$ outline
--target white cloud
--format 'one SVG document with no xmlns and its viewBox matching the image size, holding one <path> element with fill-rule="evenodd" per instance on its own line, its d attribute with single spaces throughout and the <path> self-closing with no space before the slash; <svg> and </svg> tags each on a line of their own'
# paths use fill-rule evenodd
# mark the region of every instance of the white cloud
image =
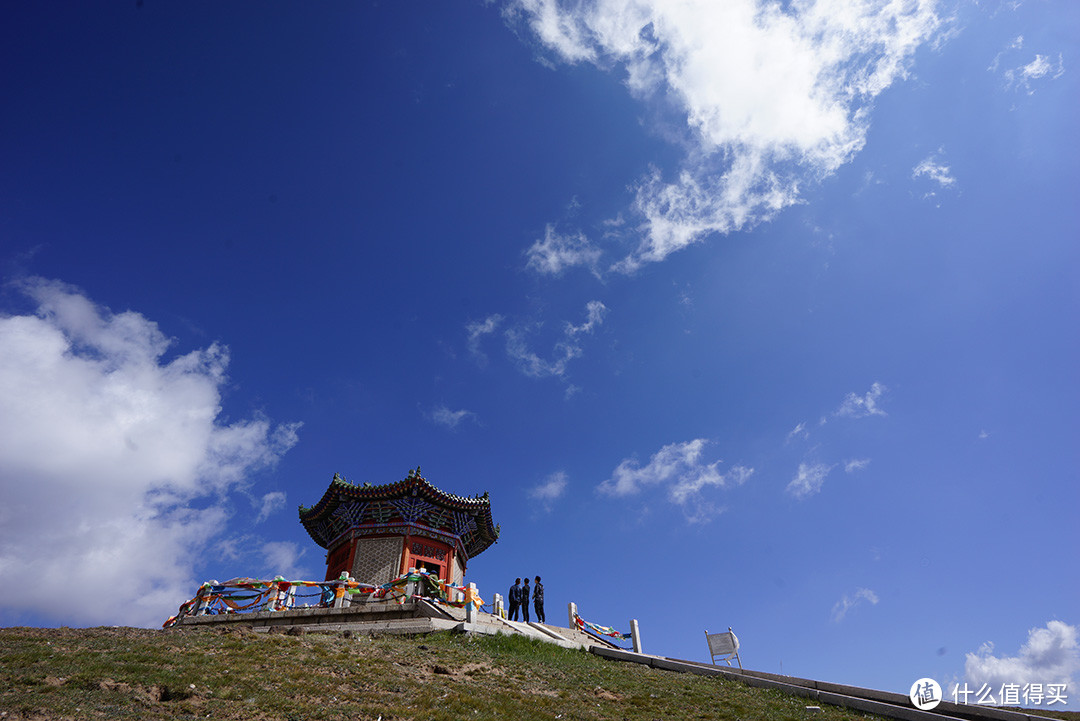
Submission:
<svg viewBox="0 0 1080 721">
<path fill-rule="evenodd" d="M 259 510 L 255 522 L 260 523 L 265 520 L 274 513 L 284 508 L 286 500 L 285 492 L 275 491 L 263 495 L 259 505 Z"/>
<path fill-rule="evenodd" d="M 584 28 L 571 16 L 564 14 L 558 6 L 557 0 L 523 0 L 508 6 L 506 13 L 512 16 L 518 8 L 530 15 L 529 22 L 532 28 L 544 43 L 556 50 L 563 59 L 571 62 L 596 60 L 597 54 L 589 45 Z"/>
<path fill-rule="evenodd" d="M 217 557 L 227 560 L 232 561 L 238 560 L 244 556 L 244 549 L 251 543 L 255 542 L 254 538 L 244 535 L 238 535 L 220 538 L 213 544 L 212 551 Z"/>
<path fill-rule="evenodd" d="M 912 180 L 924 177 L 936 182 L 941 188 L 952 188 L 956 183 L 956 179 L 952 176 L 950 167 L 943 160 L 944 150 L 940 149 L 918 163 L 912 170 Z"/>
<path fill-rule="evenodd" d="M 519 329 L 509 329 L 506 334 L 506 350 L 508 355 L 517 362 L 520 370 L 527 376 L 538 378 L 553 376 L 561 377 L 565 374 L 568 362 L 583 354 L 580 346 L 562 341 L 556 343 L 554 350 L 554 356 L 549 360 L 542 358 L 529 347 L 523 332 Z"/>
<path fill-rule="evenodd" d="M 1054 620 L 1048 622 L 1045 628 L 1033 628 L 1029 630 L 1027 639 L 1016 656 L 993 656 L 994 645 L 988 641 L 974 653 L 967 653 L 965 664 L 965 681 L 977 688 L 985 683 L 996 690 L 1004 683 L 1026 684 L 1031 683 L 1067 683 L 1070 688 L 1075 686 L 1074 678 L 1080 669 L 1080 646 L 1078 642 L 1078 627 Z"/>
<path fill-rule="evenodd" d="M 859 588 L 852 594 L 845 594 L 834 606 L 831 613 L 832 621 L 838 623 L 844 619 L 848 612 L 859 605 L 864 602 L 868 602 L 872 605 L 876 605 L 879 601 L 877 594 L 872 590 L 864 588 Z"/>
<path fill-rule="evenodd" d="M 540 503 L 545 510 L 549 511 L 555 502 L 564 495 L 568 484 L 568 476 L 563 470 L 551 474 L 540 484 L 530 489 L 527 494 L 529 498 Z"/>
<path fill-rule="evenodd" d="M 845 472 L 851 473 L 865 469 L 870 463 L 870 459 L 866 458 L 862 458 L 858 459 L 851 459 L 845 462 L 844 467 Z"/>
<path fill-rule="evenodd" d="M 1020 68 L 1020 72 L 1023 77 L 1028 80 L 1032 80 L 1041 78 L 1051 74 L 1053 78 L 1060 77 L 1063 73 L 1063 60 L 1060 53 L 1056 63 L 1052 62 L 1049 57 L 1037 54 L 1034 60 L 1028 64 Z"/>
<path fill-rule="evenodd" d="M 874 382 L 868 392 L 861 397 L 852 392 L 848 394 L 834 415 L 840 417 L 860 418 L 870 416 L 886 416 L 886 412 L 878 407 L 878 401 L 887 389 L 882 383 Z"/>
<path fill-rule="evenodd" d="M 445 406 L 438 406 L 431 410 L 427 415 L 430 420 L 436 424 L 454 430 L 465 420 L 471 420 L 478 423 L 478 416 L 473 412 L 468 410 L 462 409 L 454 411 Z"/>
<path fill-rule="evenodd" d="M 676 479 L 688 469 L 701 469 L 700 456 L 708 441 L 704 439 L 696 439 L 688 442 L 669 444 L 653 455 L 646 467 L 641 467 L 636 459 L 624 459 L 614 470 L 612 477 L 600 484 L 599 489 L 603 493 L 616 496 L 625 496 L 638 493 L 645 486 L 654 485 Z"/>
<path fill-rule="evenodd" d="M 806 429 L 804 422 L 800 422 L 796 427 L 789 432 L 785 440 L 785 443 L 789 443 L 794 440 L 800 438 L 804 440 L 809 438 L 809 433 Z"/>
<path fill-rule="evenodd" d="M 1006 49 L 996 54 L 991 64 L 987 69 L 989 72 L 996 72 L 1000 64 L 1002 57 L 1009 51 L 1022 49 L 1024 41 L 1023 35 L 1018 35 L 1006 48 Z"/>
<path fill-rule="evenodd" d="M 820 491 L 825 479 L 834 466 L 817 463 L 813 464 L 800 463 L 796 475 L 788 485 L 785 490 L 800 500 Z"/>
<path fill-rule="evenodd" d="M 506 350 L 509 357 L 517 362 L 520 369 L 525 375 L 538 378 L 554 376 L 563 377 L 570 361 L 581 356 L 583 352 L 577 337 L 582 334 L 590 334 L 602 323 L 608 309 L 601 301 L 590 301 L 586 306 L 586 320 L 582 325 L 576 326 L 569 322 L 565 325 L 563 337 L 555 344 L 552 357 L 548 359 L 543 358 L 529 348 L 524 331 L 518 328 L 511 328 L 506 331 Z"/>
<path fill-rule="evenodd" d="M 727 488 L 742 485 L 753 475 L 755 469 L 742 466 L 733 466 L 726 474 L 722 474 L 716 469 L 720 461 L 703 466 L 683 475 L 678 481 L 671 486 L 669 493 L 671 500 L 677 503 L 684 504 L 694 499 L 699 492 L 707 486 L 715 486 L 719 488 Z"/>
<path fill-rule="evenodd" d="M 568 268 L 581 265 L 591 270 L 594 274 L 598 274 L 598 264 L 602 251 L 590 243 L 584 234 L 562 235 L 556 233 L 554 227 L 550 224 L 546 227 L 544 239 L 536 241 L 526 252 L 528 259 L 527 266 L 541 273 L 558 275 Z"/>
<path fill-rule="evenodd" d="M 801 184 L 824 178 L 850 159 L 865 143 L 872 100 L 896 79 L 905 77 L 910 57 L 939 27 L 934 0 L 810 0 L 786 5 L 749 0 L 661 2 L 657 0 L 515 0 L 507 14 L 527 23 L 538 39 L 566 62 L 591 62 L 603 67 L 622 67 L 630 93 L 675 115 L 673 124 L 682 128 L 685 157 L 673 180 L 657 169 L 638 182 L 632 210 L 642 221 L 640 246 L 612 268 L 628 273 L 714 233 L 728 233 L 770 218 L 785 207 L 799 202 Z"/>
<path fill-rule="evenodd" d="M 287 580 L 305 580 L 306 570 L 299 565 L 299 560 L 305 555 L 306 551 L 293 542 L 280 542 L 276 541 L 264 543 L 261 549 L 266 569 L 265 577 L 273 578 L 280 575 Z"/>
<path fill-rule="evenodd" d="M 754 473 L 754 469 L 743 466 L 734 466 L 726 474 L 717 470 L 721 460 L 706 464 L 702 459 L 703 452 L 708 443 L 707 439 L 696 439 L 691 441 L 666 445 L 651 457 L 647 465 L 642 467 L 635 458 L 624 459 L 615 469 L 611 477 L 600 484 L 597 489 L 603 494 L 617 496 L 634 495 L 647 486 L 667 484 L 669 498 L 672 502 L 682 505 L 698 500 L 698 494 L 707 486 L 726 488 L 742 485 Z"/>
<path fill-rule="evenodd" d="M 1007 88 L 1014 88 L 1025 91 L 1029 96 L 1035 92 L 1033 82 L 1046 78 L 1051 79 L 1057 79 L 1064 74 L 1063 56 L 1059 53 L 1055 61 L 1051 56 L 1036 54 L 1035 59 L 1026 64 L 1003 72 Z"/>
<path fill-rule="evenodd" d="M 583 333 L 592 333 L 598 326 L 602 324 L 607 311 L 606 305 L 599 301 L 591 301 L 586 304 L 586 320 L 581 326 L 575 326 L 568 322 L 566 325 L 566 333 L 568 337 L 573 337 Z"/>
<path fill-rule="evenodd" d="M 1013 66 L 1001 72 L 1005 80 L 1006 89 L 1013 89 L 1025 91 L 1029 96 L 1035 92 L 1033 82 L 1048 79 L 1057 79 L 1064 74 L 1063 53 L 1058 53 L 1055 61 L 1053 56 L 1036 53 L 1034 59 L 1024 64 Z M 987 70 L 997 73 L 1005 58 L 1010 57 L 1014 58 L 1019 55 L 1024 46 L 1024 37 L 1020 35 L 1007 45 L 1005 49 L 997 53 Z"/>
<path fill-rule="evenodd" d="M 0 485 L 5 491 L 0 513 L 0 576 L 19 593 L 4 594 L 0 613 L 32 613 L 64 623 L 159 624 L 194 592 L 200 560 L 225 530 L 231 492 L 246 489 L 251 472 L 271 465 L 297 441 L 298 424 L 273 426 L 263 417 L 224 424 L 218 420 L 229 352 L 219 344 L 166 359 L 169 342 L 154 323 L 136 312 L 113 313 L 94 304 L 77 290 L 58 282 L 32 278 L 20 287 L 37 305 L 35 315 L 0 316 Z"/>
<path fill-rule="evenodd" d="M 503 316 L 499 314 L 493 314 L 481 321 L 473 322 L 466 325 L 466 329 L 468 337 L 467 343 L 470 352 L 482 366 L 487 363 L 487 356 L 483 353 L 480 347 L 481 342 L 484 337 L 495 332 L 503 320 Z"/>
<path fill-rule="evenodd" d="M 727 511 L 727 507 L 725 506 L 699 500 L 692 504 L 683 504 L 681 508 L 683 510 L 686 522 L 692 525 L 703 525 L 712 522 L 719 516 Z"/>
</svg>

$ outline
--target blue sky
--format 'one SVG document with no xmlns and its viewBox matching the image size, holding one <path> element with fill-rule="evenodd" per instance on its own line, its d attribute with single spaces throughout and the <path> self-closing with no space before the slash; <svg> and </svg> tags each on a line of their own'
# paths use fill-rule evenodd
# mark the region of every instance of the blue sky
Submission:
<svg viewBox="0 0 1080 721">
<path fill-rule="evenodd" d="M 12 589 L 0 604 L 2 625 L 159 624 L 206 579 L 250 575 L 321 579 L 325 562 L 296 519 L 296 505 L 317 502 L 336 471 L 354 481 L 393 482 L 417 466 L 438 488 L 464 495 L 489 491 L 502 539 L 468 566 L 485 599 L 523 575 L 545 577 L 549 619 L 560 623 L 571 600 L 591 622 L 626 628 L 637 617 L 648 652 L 707 659 L 702 631 L 735 627 L 747 667 L 902 691 L 922 675 L 950 684 L 1067 683 L 1072 708 L 1080 691 L 1080 590 L 1076 578 L 1080 391 L 1078 162 L 1080 5 L 1068 2 L 650 2 L 639 0 L 424 3 L 145 3 L 20 6 L 0 28 L 0 434 L 0 573 Z"/>
</svg>

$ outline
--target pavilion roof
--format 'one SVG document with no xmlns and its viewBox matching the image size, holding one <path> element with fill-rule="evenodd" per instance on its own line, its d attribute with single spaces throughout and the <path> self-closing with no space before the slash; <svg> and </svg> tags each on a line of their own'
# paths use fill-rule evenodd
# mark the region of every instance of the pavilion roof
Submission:
<svg viewBox="0 0 1080 721">
<path fill-rule="evenodd" d="M 404 479 L 393 483 L 377 485 L 351 483 L 337 473 L 319 502 L 311 507 L 299 506 L 299 519 L 313 540 L 326 549 L 337 538 L 352 528 L 376 529 L 385 527 L 389 533 L 406 525 L 429 529 L 440 534 L 456 538 L 469 558 L 473 558 L 498 540 L 500 528 L 493 524 L 489 493 L 470 497 L 459 496 L 438 489 L 421 476 L 418 467 Z"/>
</svg>

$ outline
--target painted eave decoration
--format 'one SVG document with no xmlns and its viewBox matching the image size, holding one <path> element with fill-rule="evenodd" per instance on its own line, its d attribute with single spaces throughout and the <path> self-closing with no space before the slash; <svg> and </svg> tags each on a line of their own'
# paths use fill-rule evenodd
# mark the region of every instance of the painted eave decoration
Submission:
<svg viewBox="0 0 1080 721">
<path fill-rule="evenodd" d="M 312 539 L 323 548 L 329 548 L 334 541 L 353 528 L 399 528 L 405 525 L 429 529 L 456 537 L 469 558 L 476 556 L 497 541 L 501 529 L 493 523 L 488 493 L 471 497 L 462 497 L 442 491 L 423 478 L 418 467 L 404 479 L 390 484 L 374 485 L 368 483 L 354 484 L 336 473 L 320 501 L 311 507 L 299 506 L 299 519 Z"/>
</svg>

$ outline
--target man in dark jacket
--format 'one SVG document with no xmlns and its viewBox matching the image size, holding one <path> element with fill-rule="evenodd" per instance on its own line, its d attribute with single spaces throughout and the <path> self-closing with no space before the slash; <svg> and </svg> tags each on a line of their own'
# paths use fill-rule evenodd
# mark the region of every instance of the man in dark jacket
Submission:
<svg viewBox="0 0 1080 721">
<path fill-rule="evenodd" d="M 515 583 L 510 589 L 508 593 L 509 609 L 509 619 L 516 621 L 519 608 L 522 604 L 522 589 L 520 585 L 521 579 L 516 577 Z M 528 603 L 527 596 L 524 604 Z"/>
<path fill-rule="evenodd" d="M 541 576 L 535 576 L 535 584 L 533 592 L 533 597 L 534 605 L 537 621 L 544 624 L 546 621 L 544 610 L 544 588 L 541 582 Z"/>
<path fill-rule="evenodd" d="M 529 580 L 526 576 L 524 580 L 524 584 L 521 590 L 522 595 L 520 605 L 524 622 L 529 624 L 529 607 L 530 591 Z"/>
</svg>

